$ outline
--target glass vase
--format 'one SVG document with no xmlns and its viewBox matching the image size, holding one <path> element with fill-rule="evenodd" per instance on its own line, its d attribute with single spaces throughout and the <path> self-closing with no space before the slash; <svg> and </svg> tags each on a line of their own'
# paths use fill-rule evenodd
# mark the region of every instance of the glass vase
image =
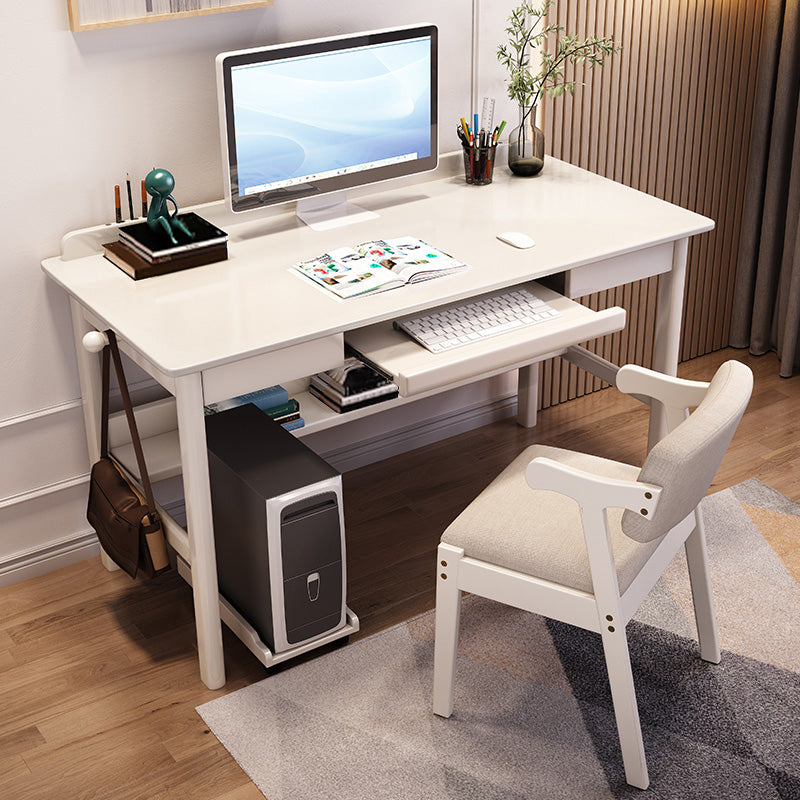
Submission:
<svg viewBox="0 0 800 800">
<path fill-rule="evenodd" d="M 520 124 L 510 131 L 508 143 L 508 164 L 513 174 L 521 176 L 533 176 L 538 174 L 544 166 L 544 132 L 536 126 L 536 106 L 527 108 L 520 108 Z"/>
</svg>

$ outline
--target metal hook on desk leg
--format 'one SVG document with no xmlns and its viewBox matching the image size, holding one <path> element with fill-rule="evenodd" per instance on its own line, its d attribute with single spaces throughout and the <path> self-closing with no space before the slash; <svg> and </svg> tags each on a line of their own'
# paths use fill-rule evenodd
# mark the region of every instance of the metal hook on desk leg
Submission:
<svg viewBox="0 0 800 800">
<path fill-rule="evenodd" d="M 90 331 L 85 334 L 82 340 L 83 347 L 88 351 L 94 353 L 101 352 L 105 346 L 109 344 L 108 338 L 105 332 L 94 330 L 96 331 Z"/>
</svg>

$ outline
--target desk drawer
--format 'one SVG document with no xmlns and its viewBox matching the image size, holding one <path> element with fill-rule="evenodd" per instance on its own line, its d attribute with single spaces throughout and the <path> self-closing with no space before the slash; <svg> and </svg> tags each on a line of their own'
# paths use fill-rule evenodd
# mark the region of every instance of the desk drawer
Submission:
<svg viewBox="0 0 800 800">
<path fill-rule="evenodd" d="M 519 329 L 481 341 L 435 354 L 430 352 L 393 327 L 391 322 L 381 323 L 346 333 L 344 340 L 370 361 L 393 376 L 402 396 L 410 396 L 502 373 L 562 352 L 568 347 L 622 329 L 625 324 L 625 311 L 617 307 L 595 312 L 536 283 L 530 283 L 528 288 L 561 313 L 558 318 Z"/>
<path fill-rule="evenodd" d="M 269 386 L 289 381 L 340 366 L 344 363 L 343 334 L 334 334 L 329 336 L 257 355 L 231 363 L 204 370 L 202 375 L 204 404 L 209 404 L 241 395 Z"/>
<path fill-rule="evenodd" d="M 674 245 L 672 241 L 655 246 L 574 268 L 565 274 L 563 289 L 557 286 L 553 286 L 570 298 L 580 297 L 666 272 L 671 271 Z"/>
</svg>

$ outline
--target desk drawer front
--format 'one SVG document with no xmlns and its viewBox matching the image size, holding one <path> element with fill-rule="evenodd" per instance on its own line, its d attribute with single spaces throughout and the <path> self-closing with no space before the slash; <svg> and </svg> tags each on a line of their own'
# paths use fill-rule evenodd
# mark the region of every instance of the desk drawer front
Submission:
<svg viewBox="0 0 800 800">
<path fill-rule="evenodd" d="M 341 366 L 344 361 L 344 343 L 342 334 L 334 334 L 327 337 L 284 348 L 205 370 L 202 374 L 204 403 L 209 404 L 241 395 L 269 386 L 304 377 L 322 371 Z"/>
<path fill-rule="evenodd" d="M 673 243 L 669 242 L 647 249 L 633 252 L 594 263 L 575 268 L 566 273 L 564 290 L 564 294 L 570 298 L 580 297 L 669 271 L 672 267 Z"/>
</svg>

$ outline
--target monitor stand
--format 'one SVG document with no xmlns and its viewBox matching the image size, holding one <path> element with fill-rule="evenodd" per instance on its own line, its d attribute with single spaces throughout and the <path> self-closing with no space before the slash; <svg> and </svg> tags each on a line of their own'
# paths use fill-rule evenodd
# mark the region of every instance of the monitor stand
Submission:
<svg viewBox="0 0 800 800">
<path fill-rule="evenodd" d="M 348 202 L 344 190 L 315 197 L 298 200 L 296 212 L 297 217 L 312 229 L 320 231 L 328 230 L 379 217 L 377 213 L 362 208 Z"/>
</svg>

